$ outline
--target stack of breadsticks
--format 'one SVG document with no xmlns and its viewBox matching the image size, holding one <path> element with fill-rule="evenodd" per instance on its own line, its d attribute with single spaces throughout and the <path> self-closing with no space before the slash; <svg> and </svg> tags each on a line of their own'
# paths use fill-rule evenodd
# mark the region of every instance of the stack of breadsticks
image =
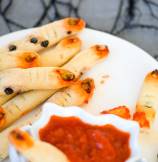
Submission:
<svg viewBox="0 0 158 162">
<path fill-rule="evenodd" d="M 31 34 L 20 40 L 11 43 L 0 49 L 0 158 L 3 159 L 7 156 L 8 142 L 7 137 L 9 132 L 15 128 L 34 120 L 34 117 L 17 124 L 14 123 L 27 113 L 35 109 L 39 105 L 49 98 L 49 101 L 64 106 L 69 106 L 74 105 L 79 106 L 88 102 L 92 95 L 94 90 L 94 82 L 92 78 L 86 78 L 80 81 L 80 76 L 90 69 L 101 60 L 107 57 L 109 52 L 108 47 L 104 45 L 94 45 L 81 51 L 82 40 L 76 35 L 84 29 L 85 23 L 82 19 L 72 18 L 65 18 L 65 19 L 54 22 L 44 26 L 33 29 Z"/>
</svg>

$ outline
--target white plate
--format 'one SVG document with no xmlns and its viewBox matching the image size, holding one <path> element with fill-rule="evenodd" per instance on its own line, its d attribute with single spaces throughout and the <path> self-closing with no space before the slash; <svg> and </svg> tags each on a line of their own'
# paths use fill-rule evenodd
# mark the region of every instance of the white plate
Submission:
<svg viewBox="0 0 158 162">
<path fill-rule="evenodd" d="M 89 29 L 85 29 L 80 35 L 80 36 L 83 41 L 83 48 L 86 48 L 94 44 L 98 43 L 102 43 L 108 45 L 110 50 L 110 54 L 108 58 L 103 62 L 97 65 L 84 76 L 89 76 L 94 78 L 96 87 L 94 95 L 92 99 L 88 104 L 84 106 L 84 109 L 94 114 L 98 114 L 100 111 L 117 106 L 121 105 L 125 105 L 129 107 L 133 113 L 135 108 L 136 101 L 138 97 L 141 86 L 144 78 L 147 73 L 148 72 L 158 67 L 158 63 L 150 56 L 144 51 L 128 42 L 116 37 L 109 34 Z M 157 162 L 158 144 L 158 130 L 158 126 L 155 124 L 152 129 L 152 130 L 147 133 L 141 133 L 140 138 L 140 142 L 142 149 L 143 156 L 147 158 L 149 162 Z M 29 30 L 25 30 L 14 33 L 4 36 L 0 38 L 0 44 L 3 45 L 13 40 L 18 39 L 24 36 L 32 30 L 30 28 Z M 99 83 L 103 80 L 102 75 L 109 75 L 106 80 L 104 84 Z M 158 121 L 157 117 L 155 121 Z"/>
</svg>

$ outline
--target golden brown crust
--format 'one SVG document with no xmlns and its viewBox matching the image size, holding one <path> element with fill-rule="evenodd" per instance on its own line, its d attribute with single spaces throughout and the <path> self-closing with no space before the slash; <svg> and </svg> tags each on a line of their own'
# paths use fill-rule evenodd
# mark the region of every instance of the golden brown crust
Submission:
<svg viewBox="0 0 158 162">
<path fill-rule="evenodd" d="M 77 81 L 74 85 L 73 84 L 71 88 L 79 94 L 81 95 L 79 96 L 84 96 L 84 100 L 82 104 L 79 105 L 81 105 L 87 103 L 88 103 L 89 100 L 92 96 L 94 92 L 95 84 L 94 85 L 94 80 L 90 78 L 87 78 L 81 81 Z"/>
<path fill-rule="evenodd" d="M 94 90 L 94 83 L 93 79 L 89 78 L 87 78 L 83 80 L 78 80 L 74 83 L 68 87 L 57 92 L 47 101 L 63 106 L 80 106 L 86 103 L 88 103 L 89 99 L 92 97 Z"/>
<path fill-rule="evenodd" d="M 149 107 L 145 105 L 144 106 L 137 104 L 136 107 L 136 112 L 144 112 L 145 115 L 147 120 L 151 122 L 152 120 L 153 122 L 153 118 L 154 119 L 156 115 L 156 111 L 151 107 Z"/>
<path fill-rule="evenodd" d="M 54 71 L 56 71 L 56 72 L 59 76 L 59 82 L 64 82 L 62 83 L 67 82 L 71 82 L 75 80 L 75 76 L 72 72 L 62 69 L 58 69 Z"/>
<path fill-rule="evenodd" d="M 70 36 L 72 37 L 68 37 L 64 39 L 60 42 L 61 44 L 62 45 L 67 48 L 69 48 L 77 46 L 81 46 L 81 41 L 78 37 L 74 36 Z"/>
<path fill-rule="evenodd" d="M 130 112 L 128 107 L 124 106 L 119 106 L 108 110 L 102 111 L 101 114 L 113 114 L 118 116 L 122 118 L 129 119 L 131 118 Z"/>
<path fill-rule="evenodd" d="M 36 67 L 40 66 L 40 57 L 38 53 L 31 51 L 26 51 L 21 53 L 19 53 L 21 54 L 17 56 L 17 60 L 18 62 L 17 67 L 22 68 L 27 68 Z"/>
<path fill-rule="evenodd" d="M 154 70 L 148 74 L 145 78 L 145 82 L 152 82 L 158 84 L 158 70 L 156 69 Z"/>
<path fill-rule="evenodd" d="M 158 98 L 158 70 L 156 69 L 146 75 L 146 77 L 145 77 L 141 92 L 137 102 L 136 109 L 136 118 L 138 118 L 137 115 L 138 117 L 137 113 L 141 113 L 141 115 L 140 115 L 143 119 L 145 122 L 148 121 L 148 126 L 149 128 L 152 124 L 155 118 L 156 114 L 157 106 L 158 106 L 157 102 Z M 142 128 L 143 126 L 143 124 L 139 124 L 141 125 Z M 142 119 L 140 118 L 141 123 L 142 121 Z M 147 127 L 146 125 L 143 127 Z M 141 116 L 146 116 L 144 117 Z M 143 112 L 143 115 L 142 114 Z"/>
<path fill-rule="evenodd" d="M 3 108 L 0 108 L 0 128 L 4 126 L 3 125 L 5 124 L 5 116 L 6 116 L 5 112 Z"/>
<path fill-rule="evenodd" d="M 146 116 L 145 112 L 135 112 L 133 116 L 133 120 L 134 120 L 138 122 L 141 128 L 149 128 L 150 127 L 150 123 Z"/>
<path fill-rule="evenodd" d="M 67 31 L 71 33 L 72 32 L 77 32 L 82 30 L 85 26 L 85 21 L 83 19 L 77 18 L 65 18 L 64 21 L 64 27 L 65 27 Z"/>
<path fill-rule="evenodd" d="M 29 148 L 33 146 L 34 142 L 30 135 L 29 134 L 25 132 L 20 130 L 21 129 L 15 129 L 11 131 L 9 135 L 9 141 L 15 146 L 17 150 L 24 150 Z"/>
<path fill-rule="evenodd" d="M 109 53 L 109 51 L 108 46 L 104 45 L 106 46 L 102 45 L 96 45 L 92 47 L 95 51 L 97 55 L 101 57 L 101 58 L 106 57 Z"/>
</svg>

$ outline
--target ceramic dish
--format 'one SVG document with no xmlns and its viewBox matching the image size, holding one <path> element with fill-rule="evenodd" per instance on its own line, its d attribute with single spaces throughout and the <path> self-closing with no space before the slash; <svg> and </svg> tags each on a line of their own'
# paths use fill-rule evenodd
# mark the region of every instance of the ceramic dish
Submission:
<svg viewBox="0 0 158 162">
<path fill-rule="evenodd" d="M 23 129 L 30 133 L 31 137 L 32 135 L 34 139 L 39 140 L 40 140 L 39 134 L 39 130 L 45 126 L 48 122 L 51 116 L 68 117 L 76 117 L 78 118 L 85 123 L 91 124 L 92 125 L 96 125 L 100 126 L 109 124 L 114 126 L 118 129 L 124 132 L 128 132 L 130 135 L 130 139 L 129 143 L 131 151 L 131 155 L 127 161 L 125 162 L 129 162 L 132 159 L 137 157 L 141 157 L 141 154 L 140 149 L 138 144 L 139 128 L 138 124 L 137 122 L 123 119 L 114 115 L 109 114 L 103 115 L 92 115 L 90 114 L 78 107 L 73 106 L 71 107 L 64 108 L 55 104 L 50 103 L 46 103 L 42 108 L 43 110 L 40 119 L 33 124 L 33 125 L 25 127 Z M 11 162 L 28 162 L 25 159 L 21 160 L 22 158 L 16 151 L 13 146 L 10 146 L 10 156 Z"/>
</svg>

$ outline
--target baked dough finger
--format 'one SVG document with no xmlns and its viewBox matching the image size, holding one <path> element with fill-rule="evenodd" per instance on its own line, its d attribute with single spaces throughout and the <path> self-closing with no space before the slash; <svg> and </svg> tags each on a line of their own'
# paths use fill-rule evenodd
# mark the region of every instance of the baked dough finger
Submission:
<svg viewBox="0 0 158 162">
<path fill-rule="evenodd" d="M 91 47 L 82 51 L 77 55 L 69 62 L 63 66 L 63 68 L 71 71 L 72 72 L 77 76 L 79 75 L 79 71 L 81 76 L 83 72 L 85 72 L 92 68 L 94 65 L 103 59 L 104 59 L 108 56 L 109 52 L 109 50 L 107 46 L 103 45 L 95 45 Z"/>
<path fill-rule="evenodd" d="M 24 126 L 29 125 L 35 121 L 37 121 L 39 119 L 41 110 L 39 109 L 37 110 L 36 111 L 36 112 L 29 114 L 29 118 L 28 116 L 22 118 L 18 121 L 14 123 L 14 124 L 10 126 L 6 129 L 0 133 L 0 139 L 4 139 L 2 140 L 0 140 L 0 161 L 5 159 L 8 155 L 9 145 L 8 137 L 10 132 L 15 129 L 18 128 L 20 128 Z"/>
<path fill-rule="evenodd" d="M 52 66 L 60 66 L 62 65 L 69 60 L 77 53 L 80 51 L 81 47 L 81 41 L 78 37 L 74 36 L 70 37 L 68 37 L 62 40 L 54 47 L 42 51 L 38 53 L 33 51 L 20 51 L 20 50 L 7 53 L 4 53 L 0 55 L 0 70 L 2 70 L 12 68 L 28 68 L 42 66 L 47 66 L 45 67 Z"/>
<path fill-rule="evenodd" d="M 23 68 L 27 68 L 40 66 L 40 57 L 38 53 L 31 51 L 15 51 L 17 52 L 12 52 L 8 53 L 0 54 L 0 70 L 2 70 L 12 68 L 18 67 Z"/>
<path fill-rule="evenodd" d="M 136 107 L 136 112 L 134 116 L 134 120 L 135 118 L 139 123 L 137 115 L 138 116 L 140 116 L 140 123 L 141 127 L 150 127 L 155 117 L 156 113 L 156 111 L 158 111 L 158 77 L 158 70 L 154 70 L 148 74 L 147 75 L 144 80 L 140 94 L 140 95 L 137 102 Z M 142 118 L 143 116 L 143 120 Z"/>
<path fill-rule="evenodd" d="M 90 78 L 87 78 L 83 80 L 79 80 L 72 85 L 67 88 L 64 89 L 55 93 L 48 101 L 48 102 L 52 102 L 62 106 L 81 106 L 86 103 L 88 103 L 89 99 L 92 97 L 94 90 L 94 80 Z"/>
<path fill-rule="evenodd" d="M 37 90 L 35 91 L 31 91 L 20 94 L 15 97 L 3 105 L 1 106 L 0 113 L 0 131 L 1 131 L 13 123 L 25 114 L 30 111 L 31 111 L 46 100 L 57 91 L 55 90 Z M 82 74 L 91 68 L 101 60 L 106 58 L 109 52 L 108 47 L 106 46 L 103 47 L 102 45 L 96 45 L 94 46 L 93 46 L 88 49 L 82 51 L 71 60 L 65 65 L 62 67 L 66 67 L 67 69 L 71 69 L 76 76 L 76 78 L 80 76 L 80 74 Z M 79 67 L 75 66 L 78 65 Z M 83 60 L 84 58 L 84 62 Z M 75 63 L 76 61 L 76 65 Z"/>
<path fill-rule="evenodd" d="M 34 68 L 25 69 L 17 68 L 11 69 L 3 71 L 0 74 L 0 93 L 3 94 L 10 94 L 18 92 L 22 92 L 32 90 L 53 89 L 57 89 L 65 87 L 73 83 L 75 79 L 75 75 L 71 72 L 62 68 L 50 67 L 36 67 Z"/>
<path fill-rule="evenodd" d="M 44 49 L 52 46 L 58 42 L 62 39 L 68 36 L 73 35 L 81 31 L 82 31 L 85 26 L 85 21 L 79 18 L 65 18 L 43 26 L 36 28 L 32 29 L 31 33 L 30 33 L 24 38 L 23 38 L 20 40 L 15 41 L 4 47 L 0 49 L 0 54 L 8 53 L 9 52 L 18 50 L 29 51 L 33 51 L 37 52 Z"/>
<path fill-rule="evenodd" d="M 35 140 L 26 132 L 19 129 L 15 129 L 11 131 L 9 135 L 9 140 L 11 144 L 15 147 L 15 149 L 29 161 L 34 162 L 43 162 L 43 158 L 45 162 L 54 162 L 52 161 L 59 162 L 70 162 L 67 157 L 64 153 L 54 146 L 48 143 L 42 141 L 36 140 Z"/>
<path fill-rule="evenodd" d="M 74 55 L 75 54 L 79 52 L 81 48 L 81 41 L 78 37 L 74 36 L 70 36 L 72 37 L 68 37 L 60 41 L 57 45 L 57 46 L 52 49 L 49 49 L 41 52 L 41 65 L 39 66 L 59 66 L 63 65 L 63 64 L 71 59 Z"/>
</svg>

